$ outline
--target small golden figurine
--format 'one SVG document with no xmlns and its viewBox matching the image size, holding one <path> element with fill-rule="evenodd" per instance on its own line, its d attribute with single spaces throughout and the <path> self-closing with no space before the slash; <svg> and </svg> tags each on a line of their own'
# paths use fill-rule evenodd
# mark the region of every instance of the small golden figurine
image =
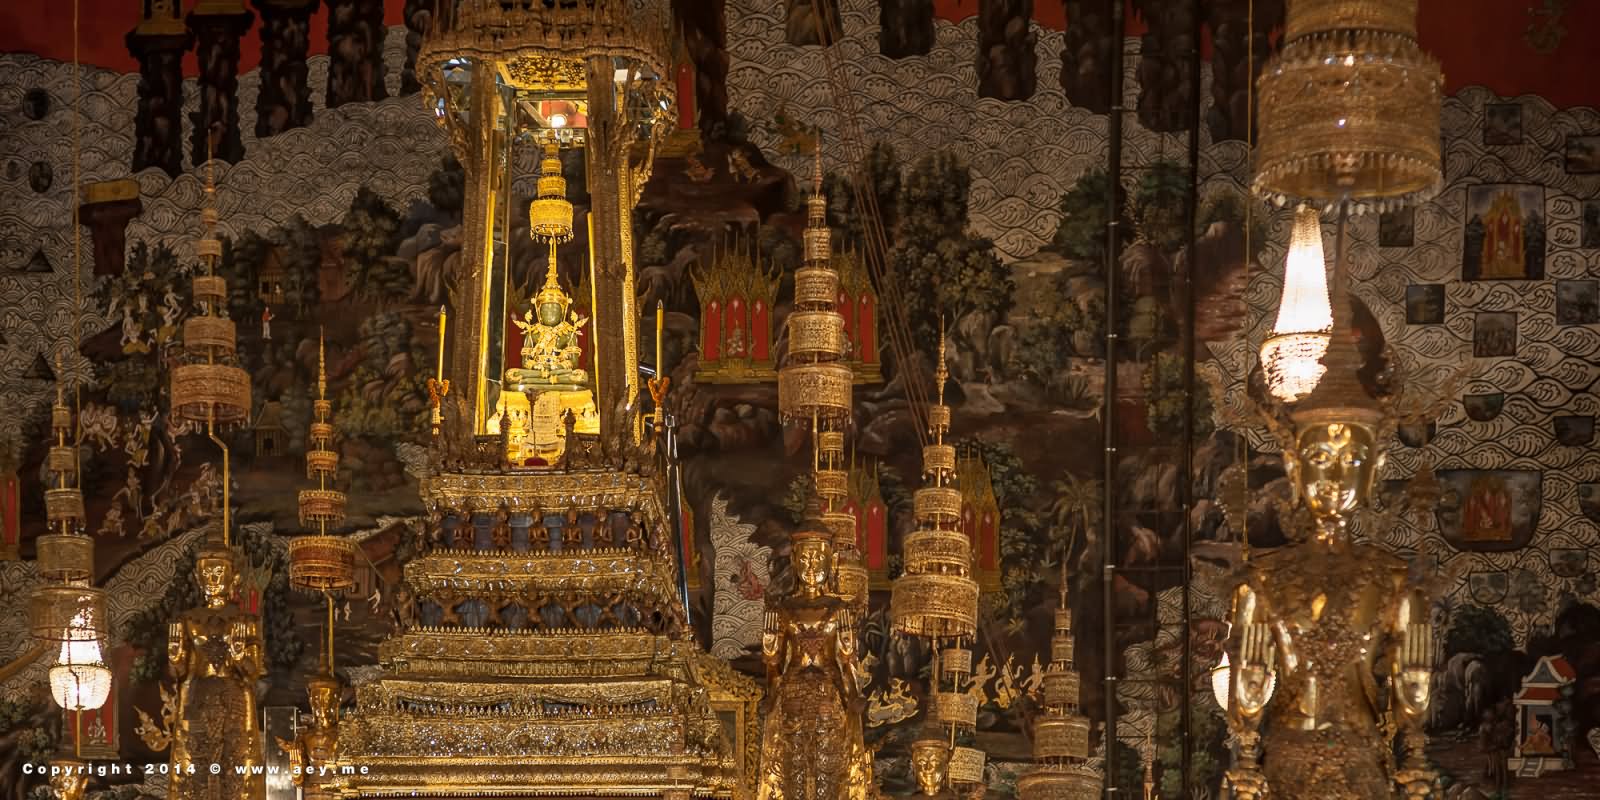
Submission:
<svg viewBox="0 0 1600 800">
<path fill-rule="evenodd" d="M 264 641 L 259 619 L 228 603 L 240 580 L 232 551 L 210 543 L 196 557 L 196 572 L 204 597 L 204 606 L 184 612 L 169 628 L 169 655 L 171 675 L 178 681 L 177 719 L 171 745 L 172 773 L 168 797 L 172 800 L 264 800 L 265 776 L 252 768 L 264 765 L 263 744 L 254 686 L 263 673 Z M 217 764 L 220 771 L 213 772 L 210 765 Z"/>
<path fill-rule="evenodd" d="M 841 598 L 828 592 L 834 577 L 832 535 L 820 519 L 820 505 L 814 496 L 808 504 L 806 519 L 791 538 L 791 555 L 798 586 L 795 593 L 769 608 L 762 644 L 768 679 L 761 750 L 763 761 L 756 800 L 866 800 L 872 784 L 870 757 L 863 744 L 862 713 L 865 707 L 857 678 L 859 671 L 849 611 Z"/>
<path fill-rule="evenodd" d="M 1234 661 L 1231 721 L 1241 744 L 1238 766 L 1228 774 L 1237 796 L 1246 800 L 1263 796 L 1359 800 L 1390 796 L 1391 783 L 1399 783 L 1406 798 L 1426 798 L 1433 779 L 1423 760 L 1421 723 L 1429 698 L 1432 644 L 1429 599 L 1404 560 L 1375 545 L 1352 541 L 1349 525 L 1352 515 L 1368 506 L 1384 458 L 1382 448 L 1390 418 L 1359 382 L 1354 340 L 1337 334 L 1327 359 L 1329 370 L 1315 390 L 1291 410 L 1289 430 L 1281 430 L 1286 466 L 1301 509 L 1284 526 L 1293 543 L 1250 560 L 1234 593 Z M 1404 731 L 1405 753 L 1398 766 L 1391 755 L 1397 728 Z M 1269 724 L 1263 729 L 1262 716 L 1270 707 Z M 1382 682 L 1391 702 L 1379 695 Z"/>
<path fill-rule="evenodd" d="M 303 800 L 321 800 L 332 796 L 324 786 L 326 782 L 321 770 L 332 765 L 337 753 L 337 722 L 341 686 L 336 679 L 326 674 L 321 674 L 307 680 L 307 692 L 312 718 L 311 725 L 303 730 L 293 741 L 278 740 L 278 744 L 289 756 L 293 773 L 293 783 L 303 789 Z"/>
<path fill-rule="evenodd" d="M 910 746 L 911 772 L 919 790 L 912 796 L 918 798 L 931 798 L 939 800 L 952 800 L 954 794 L 948 787 L 946 781 L 951 746 L 936 724 L 931 724 Z"/>
</svg>

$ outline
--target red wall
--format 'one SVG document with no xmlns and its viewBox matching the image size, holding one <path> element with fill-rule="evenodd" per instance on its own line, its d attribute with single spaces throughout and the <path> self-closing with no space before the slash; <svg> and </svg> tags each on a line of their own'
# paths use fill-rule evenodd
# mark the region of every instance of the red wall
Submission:
<svg viewBox="0 0 1600 800">
<path fill-rule="evenodd" d="M 1568 34 L 1552 54 L 1538 54 L 1526 42 L 1523 34 L 1532 20 L 1529 3 L 1500 0 L 1422 0 L 1420 18 L 1422 45 L 1443 63 L 1449 93 L 1471 85 L 1482 85 L 1500 95 L 1539 94 L 1559 107 L 1600 106 L 1600 84 L 1591 79 L 1600 72 L 1600 44 L 1584 37 L 1600 31 L 1600 3 L 1571 3 L 1560 22 Z M 72 59 L 72 19 L 68 9 L 24 0 L 0 1 L 0 52 L 30 52 L 65 61 Z M 140 0 L 77 0 L 82 3 L 80 48 L 83 62 L 130 73 L 138 68 L 124 45 L 124 36 L 139 21 Z M 976 15 L 979 0 L 935 0 L 936 13 L 943 19 L 958 20 Z M 1060 29 L 1067 23 L 1060 0 L 1036 0 L 1036 20 L 1045 27 Z M 253 33 L 242 42 L 241 70 L 254 69 L 259 59 L 259 38 Z M 326 7 L 317 13 L 312 25 L 312 53 L 325 52 Z M 386 23 L 400 25 L 402 0 L 387 0 Z M 1143 21 L 1129 12 L 1129 34 L 1143 33 Z M 191 52 L 188 69 L 192 75 L 198 68 Z"/>
</svg>

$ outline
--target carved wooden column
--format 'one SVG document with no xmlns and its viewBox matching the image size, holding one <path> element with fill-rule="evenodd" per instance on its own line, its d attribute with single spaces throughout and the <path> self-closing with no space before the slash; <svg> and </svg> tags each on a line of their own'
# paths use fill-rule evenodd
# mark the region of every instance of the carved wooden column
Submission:
<svg viewBox="0 0 1600 800">
<path fill-rule="evenodd" d="M 199 108 L 190 114 L 191 132 L 191 163 L 198 167 L 212 157 L 231 163 L 239 162 L 245 154 L 240 135 L 237 93 L 240 40 L 254 21 L 254 15 L 245 8 L 243 0 L 201 0 L 187 18 L 188 26 L 197 38 L 197 56 L 200 67 L 198 82 L 200 93 Z"/>
<path fill-rule="evenodd" d="M 637 320 L 624 318 L 623 307 L 626 262 L 622 253 L 622 226 L 632 223 L 622 215 L 621 171 L 627 157 L 626 143 L 632 138 L 621 127 L 618 110 L 614 107 L 613 78 L 614 67 L 608 58 L 592 58 L 588 65 L 590 135 L 587 142 L 586 176 L 589 191 L 595 296 L 598 300 L 593 323 L 596 364 L 604 365 L 595 391 L 597 408 L 601 421 L 601 435 L 606 445 L 622 442 L 629 422 L 623 411 L 626 405 L 626 376 L 617 373 L 627 360 L 624 326 L 637 324 Z M 613 449 L 606 454 L 617 458 L 620 454 Z"/>
<path fill-rule="evenodd" d="M 80 223 L 89 228 L 93 247 L 94 275 L 120 275 L 125 266 L 126 250 L 126 224 L 142 211 L 139 184 L 131 178 L 115 180 L 91 183 L 84 186 L 79 212 Z"/>
<path fill-rule="evenodd" d="M 1061 55 L 1060 83 L 1070 103 L 1096 113 L 1108 113 L 1110 105 L 1109 92 L 1109 64 L 1112 46 L 1120 44 L 1119 36 L 1113 36 L 1111 30 L 1110 8 L 1108 0 L 1064 0 L 1067 18 Z"/>
<path fill-rule="evenodd" d="M 934 42 L 934 14 L 932 0 L 879 0 L 879 19 L 880 25 L 879 40 L 880 54 L 890 58 L 902 58 L 930 53 Z"/>
<path fill-rule="evenodd" d="M 150 167 L 160 168 L 175 178 L 182 170 L 182 114 L 183 96 L 182 63 L 184 54 L 193 44 L 193 36 L 172 10 L 171 2 L 157 3 L 147 2 L 144 20 L 125 37 L 126 46 L 140 64 L 132 171 L 137 172 Z"/>
<path fill-rule="evenodd" d="M 308 55 L 310 21 L 320 4 L 320 0 L 251 0 L 261 17 L 260 35 L 261 43 L 260 83 L 256 104 L 256 137 L 265 138 L 292 129 L 309 125 L 313 118 L 306 60 Z"/>
<path fill-rule="evenodd" d="M 1037 56 L 1035 51 L 1036 37 L 1031 29 L 1033 0 L 979 0 L 977 68 L 979 96 L 1008 100 L 1022 100 L 1030 98 L 1035 93 Z"/>
<path fill-rule="evenodd" d="M 332 109 L 349 102 L 370 102 L 384 99 L 388 96 L 384 81 L 383 45 L 387 30 L 383 21 L 383 0 L 328 0 L 328 53 L 330 60 L 325 106 Z"/>
</svg>

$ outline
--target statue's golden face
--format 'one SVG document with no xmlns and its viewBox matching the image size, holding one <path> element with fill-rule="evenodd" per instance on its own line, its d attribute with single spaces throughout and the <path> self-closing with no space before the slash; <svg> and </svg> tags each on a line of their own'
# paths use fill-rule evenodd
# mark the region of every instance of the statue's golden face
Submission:
<svg viewBox="0 0 1600 800">
<path fill-rule="evenodd" d="M 1383 461 L 1372 430 L 1364 426 L 1339 423 L 1318 423 L 1302 429 L 1297 436 L 1296 451 L 1285 456 L 1290 478 L 1312 514 L 1321 520 L 1346 514 L 1366 502 L 1370 496 L 1377 473 Z"/>
<path fill-rule="evenodd" d="M 332 681 L 319 680 L 311 682 L 308 686 L 308 695 L 309 703 L 315 724 L 319 727 L 326 727 L 336 718 L 339 696 L 339 685 Z"/>
<path fill-rule="evenodd" d="M 806 589 L 819 592 L 825 588 L 830 574 L 831 547 L 824 541 L 817 539 L 806 539 L 796 544 L 794 552 L 794 563 L 797 577 L 801 586 Z"/>
<path fill-rule="evenodd" d="M 202 558 L 197 563 L 199 584 L 208 605 L 216 606 L 226 602 L 228 595 L 233 588 L 234 576 L 232 567 L 228 560 L 220 558 Z"/>
<path fill-rule="evenodd" d="M 912 745 L 912 770 L 920 791 L 924 795 L 931 796 L 940 792 L 944 784 L 947 764 L 947 751 L 941 742 L 917 742 Z"/>
</svg>

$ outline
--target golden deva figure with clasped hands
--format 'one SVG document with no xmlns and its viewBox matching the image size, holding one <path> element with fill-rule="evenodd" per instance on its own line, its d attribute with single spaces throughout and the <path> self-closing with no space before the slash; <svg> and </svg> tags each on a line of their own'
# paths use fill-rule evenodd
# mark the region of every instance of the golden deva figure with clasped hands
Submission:
<svg viewBox="0 0 1600 800">
<path fill-rule="evenodd" d="M 1293 543 L 1248 560 L 1234 594 L 1230 723 L 1241 746 L 1235 768 L 1228 773 L 1235 795 L 1246 800 L 1263 797 L 1365 800 L 1390 797 L 1395 783 L 1410 800 L 1428 797 L 1433 778 L 1423 759 L 1421 722 L 1429 699 L 1432 645 L 1429 598 L 1404 560 L 1373 544 L 1351 541 L 1351 516 L 1370 504 L 1390 418 L 1355 375 L 1354 344 L 1337 337 L 1327 373 L 1314 392 L 1289 412 L 1289 426 L 1280 426 L 1286 466 L 1299 506 L 1283 526 Z M 1406 745 L 1399 764 L 1391 754 L 1398 732 Z"/>
<path fill-rule="evenodd" d="M 259 619 L 228 603 L 240 580 L 231 550 L 210 543 L 196 555 L 196 576 L 204 596 L 204 606 L 184 612 L 169 628 L 169 669 L 178 682 L 177 715 L 171 746 L 173 772 L 168 793 L 169 800 L 265 800 L 265 777 L 254 769 L 264 765 L 262 737 L 258 720 L 255 683 L 263 673 L 264 641 Z"/>
<path fill-rule="evenodd" d="M 843 600 L 830 592 L 834 557 L 830 533 L 822 523 L 815 497 L 808 505 L 806 519 L 791 538 L 791 558 L 798 585 L 795 593 L 768 610 L 762 649 L 768 677 L 762 745 L 762 767 L 756 800 L 867 800 L 872 788 L 870 757 L 863 745 L 862 713 L 865 703 L 859 691 L 853 622 Z"/>
</svg>

